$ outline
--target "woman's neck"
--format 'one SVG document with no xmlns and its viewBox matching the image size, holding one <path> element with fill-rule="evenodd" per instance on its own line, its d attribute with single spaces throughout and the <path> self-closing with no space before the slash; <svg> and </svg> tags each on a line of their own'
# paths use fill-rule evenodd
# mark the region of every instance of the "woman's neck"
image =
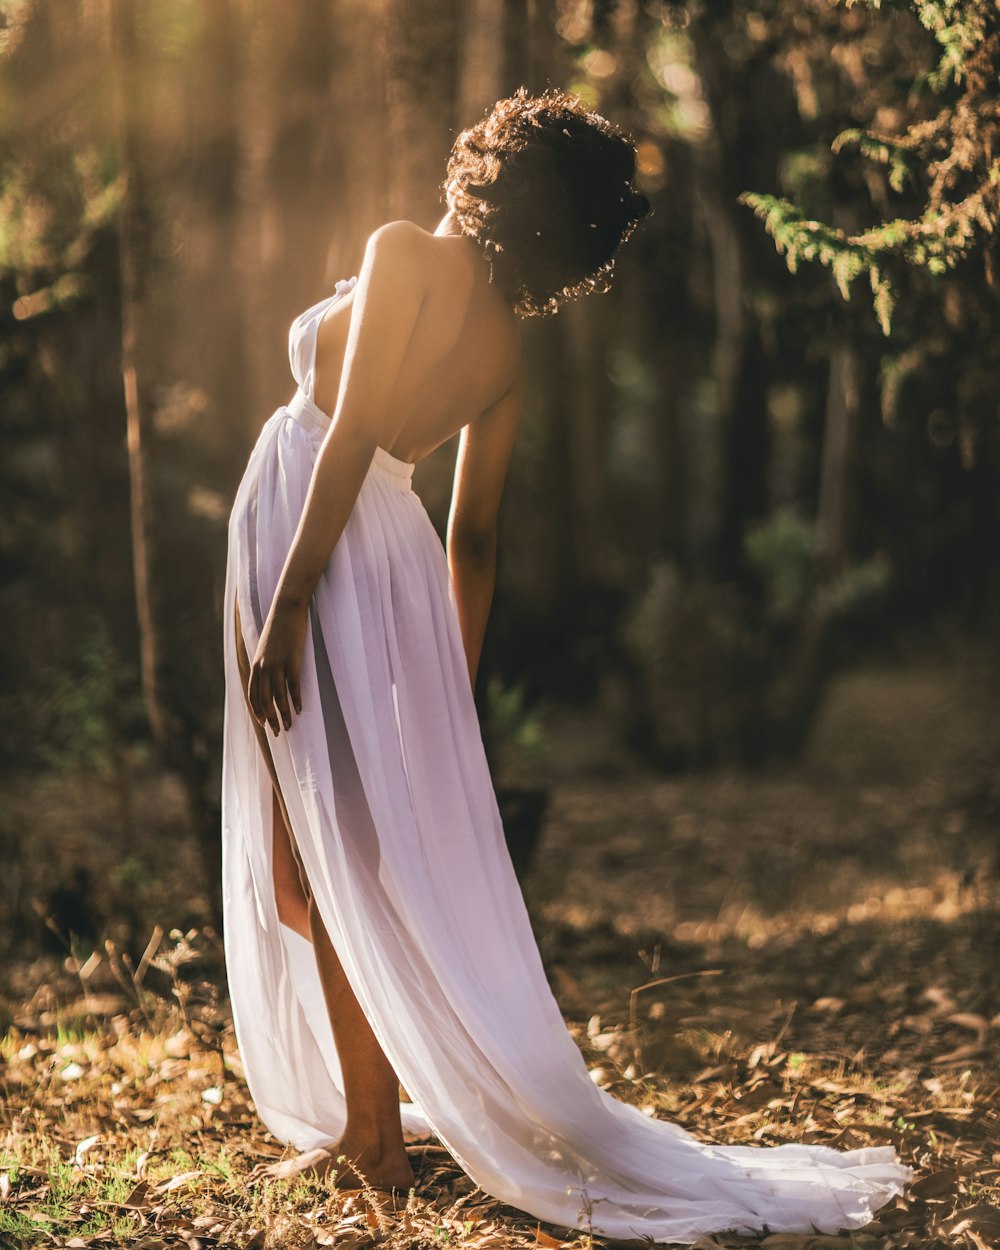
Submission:
<svg viewBox="0 0 1000 1250">
<path fill-rule="evenodd" d="M 449 210 L 439 223 L 434 231 L 435 235 L 444 235 L 455 236 L 463 233 L 458 221 L 453 212 Z"/>
</svg>

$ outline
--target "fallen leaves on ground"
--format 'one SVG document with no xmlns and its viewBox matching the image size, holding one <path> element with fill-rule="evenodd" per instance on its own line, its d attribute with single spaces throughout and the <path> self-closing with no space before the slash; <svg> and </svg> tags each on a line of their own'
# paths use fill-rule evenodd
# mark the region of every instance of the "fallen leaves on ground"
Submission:
<svg viewBox="0 0 1000 1250">
<path fill-rule="evenodd" d="M 477 1191 L 443 1148 L 429 1141 L 409 1145 L 418 1185 L 412 1195 L 393 1198 L 371 1192 L 339 1192 L 320 1181 L 249 1183 L 254 1165 L 286 1153 L 259 1124 L 241 1078 L 228 1017 L 216 1013 L 216 1035 L 194 1032 L 176 1009 L 147 1005 L 106 1019 L 93 1017 L 69 1034 L 32 1022 L 24 1012 L 4 1043 L 5 1132 L 0 1170 L 0 1245 L 15 1247 L 157 1250 L 293 1247 L 461 1247 L 465 1250 L 578 1250 L 609 1243 L 578 1232 L 543 1225 Z M 728 998 L 713 995 L 715 980 L 692 978 L 671 984 L 673 1015 L 648 1009 L 637 1020 L 628 985 L 619 989 L 620 1015 L 570 1023 L 600 1085 L 651 1114 L 669 1117 L 704 1139 L 772 1145 L 787 1141 L 823 1142 L 841 1148 L 891 1143 L 918 1171 L 917 1180 L 867 1229 L 850 1237 L 779 1234 L 750 1239 L 720 1235 L 700 1241 L 701 1250 L 756 1246 L 769 1250 L 930 1250 L 939 1247 L 993 1248 L 1000 1238 L 1000 1127 L 997 1065 L 936 1065 L 927 1039 L 949 1048 L 956 1030 L 982 1040 L 982 1055 L 992 1055 L 1000 1021 L 964 1007 L 954 986 L 895 997 L 897 1013 L 882 1020 L 897 1053 L 893 1066 L 845 1055 L 835 1043 L 839 1011 L 826 1004 L 755 1003 L 755 1028 Z M 739 1016 L 739 1032 L 721 1026 Z M 685 1074 L 670 1070 L 679 1055 Z M 71 1064 L 80 1074 L 64 1079 Z"/>
<path fill-rule="evenodd" d="M 916 1171 L 915 1182 L 868 1227 L 850 1236 L 772 1234 L 751 1239 L 719 1234 L 699 1241 L 701 1250 L 994 1250 L 1000 1245 L 1000 912 L 995 874 L 995 792 L 966 770 L 981 734 L 956 735 L 967 692 L 936 696 L 933 682 L 912 690 L 899 723 L 901 750 L 918 730 L 935 741 L 914 743 L 912 764 L 899 754 L 893 772 L 871 716 L 889 706 L 859 677 L 841 711 L 840 746 L 822 725 L 804 769 L 755 777 L 720 773 L 670 780 L 645 776 L 568 781 L 552 789 L 551 819 L 527 890 L 549 976 L 596 1083 L 615 1096 L 682 1125 L 702 1139 L 764 1146 L 802 1140 L 844 1148 L 891 1144 Z M 267 1250 L 334 1246 L 342 1250 L 587 1250 L 610 1243 L 531 1219 L 478 1191 L 444 1150 L 431 1141 L 410 1144 L 417 1190 L 397 1201 L 308 1181 L 251 1183 L 253 1168 L 288 1153 L 264 1131 L 249 1100 L 224 1000 L 218 942 L 189 932 L 129 962 L 112 947 L 61 968 L 51 961 L 8 971 L 23 991 L 2 1004 L 13 1024 L 0 1051 L 0 1247 Z"/>
</svg>

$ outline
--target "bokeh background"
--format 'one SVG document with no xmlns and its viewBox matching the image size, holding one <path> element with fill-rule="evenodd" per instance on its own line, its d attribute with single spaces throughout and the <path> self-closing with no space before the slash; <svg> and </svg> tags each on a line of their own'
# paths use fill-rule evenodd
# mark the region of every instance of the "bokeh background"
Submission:
<svg viewBox="0 0 1000 1250">
<path fill-rule="evenodd" d="M 620 257 L 613 291 L 525 325 L 529 397 L 504 504 L 498 589 L 478 699 L 513 838 L 526 873 L 539 834 L 550 877 L 565 884 L 560 923 L 629 921 L 630 902 L 601 903 L 601 883 L 621 859 L 701 867 L 703 883 L 727 871 L 773 914 L 817 867 L 809 838 L 821 827 L 822 861 L 848 842 L 854 866 L 830 913 L 903 886 L 930 890 L 915 911 L 995 882 L 1000 502 L 997 31 L 993 4 L 569 0 L 170 0 L 6 0 L 0 7 L 0 599 L 2 954 L 30 959 L 45 948 L 87 949 L 105 935 L 140 951 L 152 927 L 216 924 L 222 681 L 220 626 L 227 510 L 259 427 L 291 391 L 285 343 L 290 319 L 358 269 L 367 233 L 398 216 L 435 228 L 447 154 L 457 132 L 518 85 L 567 87 L 632 133 L 652 213 Z M 718 924 L 732 894 L 704 898 L 677 871 L 661 882 L 644 924 Z M 446 515 L 453 447 L 420 466 L 418 487 L 439 526 Z M 597 847 L 626 839 L 609 861 L 575 854 L 588 836 Z"/>
</svg>

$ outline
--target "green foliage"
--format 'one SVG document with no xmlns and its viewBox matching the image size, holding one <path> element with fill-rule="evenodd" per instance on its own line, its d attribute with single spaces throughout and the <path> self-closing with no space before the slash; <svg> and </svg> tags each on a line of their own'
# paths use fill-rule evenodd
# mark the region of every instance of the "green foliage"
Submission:
<svg viewBox="0 0 1000 1250">
<path fill-rule="evenodd" d="M 806 203 L 814 203 L 825 197 L 829 176 L 830 155 L 825 145 L 812 144 L 806 147 L 791 149 L 782 155 L 780 163 L 780 183 L 793 195 Z"/>
<path fill-rule="evenodd" d="M 501 743 L 512 743 L 524 750 L 536 752 L 544 746 L 544 731 L 542 725 L 540 709 L 529 705 L 524 685 L 520 683 L 507 687 L 498 676 L 492 676 L 488 682 L 486 692 L 488 722 L 491 736 Z"/>
<path fill-rule="evenodd" d="M 891 562 L 884 553 L 878 553 L 869 559 L 850 566 L 822 589 L 822 610 L 832 617 L 843 618 L 881 606 L 891 585 L 893 573 Z"/>
<path fill-rule="evenodd" d="M 624 639 L 640 671 L 647 715 L 658 751 L 668 760 L 700 764 L 721 759 L 750 760 L 796 750 L 802 743 L 802 729 L 832 669 L 829 647 L 833 627 L 883 606 L 893 570 L 884 554 L 850 566 L 832 578 L 824 578 L 819 562 L 814 527 L 791 508 L 782 509 L 750 530 L 745 539 L 747 558 L 763 584 L 763 610 L 734 587 L 692 580 L 670 563 L 654 567 L 648 589 L 627 622 Z"/>
<path fill-rule="evenodd" d="M 650 727 L 657 751 L 666 761 L 702 764 L 720 759 L 736 759 L 742 756 L 746 735 L 758 708 L 757 676 L 764 658 L 750 605 L 734 587 L 687 579 L 675 565 L 664 563 L 653 568 L 648 588 L 625 623 L 624 640 L 639 668 Z"/>
<path fill-rule="evenodd" d="M 20 155 L 0 171 L 0 268 L 26 273 L 46 272 L 63 279 L 80 270 L 98 232 L 116 219 L 121 189 L 104 153 L 92 145 L 34 154 L 35 160 Z"/>
<path fill-rule="evenodd" d="M 748 558 L 764 579 L 766 597 L 771 613 L 777 618 L 787 617 L 801 608 L 806 601 L 812 585 L 815 543 L 813 528 L 792 508 L 783 508 L 770 518 L 751 529 L 745 540 Z"/>
<path fill-rule="evenodd" d="M 875 312 L 884 334 L 889 335 L 896 298 L 893 285 L 882 267 L 882 255 L 896 250 L 911 261 L 908 249 L 927 251 L 928 242 L 913 243 L 906 221 L 897 220 L 864 235 L 850 237 L 837 228 L 816 220 L 803 220 L 801 208 L 784 198 L 755 193 L 744 193 L 738 198 L 764 220 L 765 228 L 774 239 L 777 250 L 784 255 L 790 272 L 795 273 L 801 260 L 816 260 L 831 270 L 838 289 L 845 300 L 849 298 L 851 285 L 858 276 L 865 272 L 869 275 Z M 954 263 L 958 256 L 939 245 L 935 261 L 940 264 Z"/>
<path fill-rule="evenodd" d="M 877 138 L 858 128 L 849 128 L 839 133 L 830 147 L 834 154 L 838 154 L 849 146 L 854 146 L 866 159 L 887 167 L 889 183 L 893 191 L 902 193 L 906 186 L 914 181 L 913 170 L 904 145 L 885 138 Z"/>
<path fill-rule="evenodd" d="M 946 98 L 934 118 L 913 120 L 901 133 L 892 136 L 851 126 L 835 136 L 830 149 L 837 155 L 853 147 L 864 161 L 885 167 L 889 188 L 897 195 L 912 187 L 927 187 L 924 209 L 913 216 L 896 216 L 855 235 L 808 216 L 802 207 L 783 197 L 745 191 L 738 199 L 758 214 L 793 274 L 801 260 L 815 260 L 830 270 L 845 301 L 857 276 L 868 273 L 876 317 L 884 334 L 889 335 L 897 295 L 886 269 L 895 266 L 923 271 L 933 279 L 955 269 L 961 262 L 988 248 L 1000 222 L 1000 159 L 995 155 L 1000 137 L 1000 118 L 995 105 L 996 85 L 1000 71 L 1000 13 L 992 0 L 942 0 L 941 4 L 915 1 L 906 6 L 935 37 L 940 49 L 937 70 L 927 78 L 930 88 Z"/>
<path fill-rule="evenodd" d="M 784 508 L 749 530 L 745 538 L 747 557 L 763 580 L 769 617 L 776 622 L 792 621 L 811 612 L 832 620 L 845 618 L 855 613 L 881 605 L 892 581 L 892 565 L 883 552 L 851 565 L 825 582 L 818 569 L 815 530 L 795 509 Z"/>
<path fill-rule="evenodd" d="M 100 618 L 83 616 L 79 622 L 75 642 L 60 656 L 60 662 L 48 665 L 38 673 L 30 711 L 42 766 L 57 771 L 106 767 L 122 739 L 122 726 L 142 714 L 133 674 L 123 668 L 114 651 L 106 625 Z"/>
</svg>

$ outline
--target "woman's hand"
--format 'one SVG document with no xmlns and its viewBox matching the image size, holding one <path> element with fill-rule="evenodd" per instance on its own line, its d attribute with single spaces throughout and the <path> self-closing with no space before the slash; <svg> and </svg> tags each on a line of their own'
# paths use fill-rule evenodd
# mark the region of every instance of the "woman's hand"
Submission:
<svg viewBox="0 0 1000 1250">
<path fill-rule="evenodd" d="M 308 616 L 308 603 L 288 603 L 279 596 L 275 598 L 264 626 L 251 668 L 248 689 L 248 698 L 253 714 L 262 727 L 266 722 L 277 737 L 282 724 L 287 731 L 291 725 L 291 708 L 301 714 L 300 676 Z"/>
</svg>

